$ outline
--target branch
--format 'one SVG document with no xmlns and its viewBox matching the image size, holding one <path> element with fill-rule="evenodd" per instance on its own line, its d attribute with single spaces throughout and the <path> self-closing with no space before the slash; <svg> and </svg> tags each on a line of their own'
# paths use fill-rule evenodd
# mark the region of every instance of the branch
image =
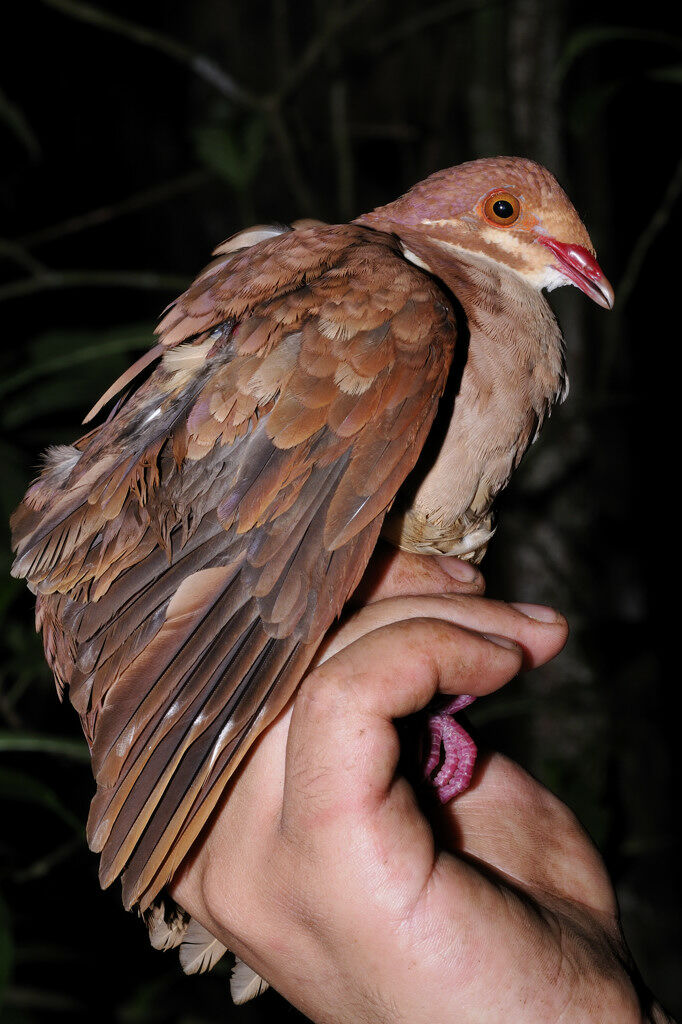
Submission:
<svg viewBox="0 0 682 1024">
<path fill-rule="evenodd" d="M 649 222 L 640 235 L 633 249 L 617 291 L 619 308 L 623 308 L 629 299 L 649 250 L 653 244 L 657 236 L 665 227 L 669 221 L 671 212 L 682 190 L 682 156 L 677 164 L 673 174 L 659 205 L 654 212 Z"/>
<path fill-rule="evenodd" d="M 289 186 L 298 206 L 304 215 L 313 215 L 316 207 L 311 190 L 299 165 L 294 144 L 286 122 L 280 110 L 275 108 L 270 111 L 268 118 L 270 129 L 280 152 L 283 170 Z"/>
<path fill-rule="evenodd" d="M 269 106 L 278 106 L 295 90 L 306 75 L 325 54 L 333 37 L 357 19 L 375 0 L 357 0 L 344 8 L 338 10 L 328 18 L 320 30 L 309 43 L 300 58 L 294 65 L 278 88 L 269 98 L 264 98 L 263 102 Z"/>
<path fill-rule="evenodd" d="M 22 110 L 8 98 L 1 88 L 0 91 L 0 121 L 3 121 L 21 142 L 31 158 L 36 161 L 41 156 L 41 147 Z"/>
<path fill-rule="evenodd" d="M 85 835 L 81 834 L 60 845 L 55 849 L 12 874 L 12 881 L 16 884 L 30 882 L 48 875 L 52 869 L 67 859 L 84 846 Z"/>
<path fill-rule="evenodd" d="M 106 223 L 120 216 L 145 209 L 203 185 L 210 180 L 210 174 L 204 170 L 197 170 L 183 176 L 138 192 L 117 203 L 100 207 L 23 236 L 14 243 L 6 243 L 0 240 L 0 252 L 9 245 L 15 244 L 26 248 L 30 248 L 54 241 Z"/>
<path fill-rule="evenodd" d="M 350 220 L 353 215 L 354 202 L 352 149 L 350 140 L 347 110 L 347 88 L 345 80 L 338 79 L 332 84 L 330 96 L 330 110 L 333 142 L 336 155 L 337 183 L 337 200 L 339 216 L 343 220 Z"/>
<path fill-rule="evenodd" d="M 665 227 L 669 221 L 671 212 L 682 191 L 682 156 L 678 162 L 660 203 L 634 245 L 623 275 L 615 290 L 616 294 L 616 309 L 621 316 L 631 296 L 647 255 L 657 236 Z M 602 387 L 608 382 L 617 354 L 620 333 L 618 327 L 620 316 L 612 322 L 605 340 L 602 358 L 600 375 Z"/>
<path fill-rule="evenodd" d="M 0 752 L 28 752 L 54 755 L 89 764 L 90 757 L 86 743 L 81 739 L 74 739 L 38 733 L 7 731 L 2 730 L 0 734 Z"/>
<path fill-rule="evenodd" d="M 163 34 L 114 15 L 79 0 L 41 0 L 47 5 L 71 17 L 99 28 L 121 35 L 138 44 L 155 50 L 187 66 L 228 99 L 251 108 L 262 108 L 262 101 L 239 83 L 208 57 Z"/>
<path fill-rule="evenodd" d="M 5 239 L 0 239 L 0 259 L 8 259 L 20 266 L 29 273 L 37 276 L 46 271 L 45 266 L 31 255 L 26 249 L 22 241 L 16 241 Z"/>
<path fill-rule="evenodd" d="M 370 44 L 370 51 L 376 55 L 382 51 L 411 38 L 417 33 L 430 28 L 442 22 L 446 22 L 458 17 L 466 15 L 480 8 L 479 0 L 448 0 L 442 3 L 408 18 L 389 29 L 382 35 L 374 39 Z M 490 0 L 489 6 L 497 6 L 501 5 L 501 0 Z"/>
<path fill-rule="evenodd" d="M 184 290 L 187 285 L 187 277 L 140 271 L 100 271 L 78 270 L 62 271 L 51 270 L 26 279 L 10 283 L 0 288 L 0 302 L 35 294 L 42 291 L 85 287 L 102 288 L 117 287 L 143 290 L 176 291 Z"/>
<path fill-rule="evenodd" d="M 277 89 L 270 95 L 256 95 L 239 83 L 210 58 L 172 38 L 138 24 L 111 14 L 80 0 L 41 0 L 44 4 L 80 21 L 122 36 L 138 44 L 155 50 L 188 67 L 224 96 L 246 107 L 267 112 L 280 105 L 324 55 L 332 38 L 355 20 L 374 0 L 357 0 L 329 17 L 320 31 L 313 38 Z"/>
<path fill-rule="evenodd" d="M 573 63 L 588 50 L 612 42 L 620 42 L 649 43 L 682 50 L 682 40 L 665 32 L 614 25 L 592 26 L 577 31 L 568 39 L 562 55 L 554 71 L 554 80 L 561 83 L 567 75 Z"/>
<path fill-rule="evenodd" d="M 188 67 L 225 97 L 245 107 L 266 113 L 275 141 L 279 148 L 292 191 L 305 214 L 313 211 L 312 194 L 298 165 L 294 145 L 281 112 L 281 104 L 300 84 L 304 78 L 327 51 L 331 39 L 360 15 L 375 0 L 358 0 L 330 16 L 320 30 L 313 38 L 277 89 L 272 94 L 259 96 L 249 91 L 208 57 L 167 36 L 102 10 L 80 0 L 41 0 L 44 4 L 80 21 L 120 35 L 140 45 L 149 47 Z"/>
</svg>

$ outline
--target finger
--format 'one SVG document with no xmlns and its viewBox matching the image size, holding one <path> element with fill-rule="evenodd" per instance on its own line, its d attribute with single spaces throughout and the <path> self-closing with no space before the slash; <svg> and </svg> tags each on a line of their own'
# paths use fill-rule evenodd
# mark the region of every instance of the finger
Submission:
<svg viewBox="0 0 682 1024">
<path fill-rule="evenodd" d="M 534 893 L 542 891 L 571 902 L 579 902 L 603 913 L 615 915 L 617 911 L 613 889 L 599 853 L 574 815 L 558 798 L 517 764 L 499 753 L 479 759 L 476 784 L 450 804 L 435 810 L 447 848 L 464 854 L 490 866 Z"/>
<path fill-rule="evenodd" d="M 502 686 L 516 674 L 522 662 L 522 651 L 506 638 L 492 639 L 463 628 L 443 618 L 412 618 L 382 626 L 350 644 L 308 675 L 295 701 L 289 733 L 283 803 L 289 817 L 308 823 L 320 813 L 334 817 L 380 804 L 393 783 L 399 755 L 399 744 L 393 721 L 422 709 L 437 693 L 483 695 Z"/>
<path fill-rule="evenodd" d="M 274 838 L 295 832 L 299 853 L 313 845 L 318 852 L 325 848 L 321 818 L 332 824 L 356 803 L 391 786 L 399 752 L 397 736 L 392 721 L 426 704 L 440 687 L 451 693 L 459 686 L 477 694 L 504 684 L 517 672 L 522 656 L 520 650 L 508 642 L 506 647 L 443 621 L 414 619 L 383 627 L 351 645 L 306 679 L 292 707 L 266 731 L 236 774 L 227 799 L 218 808 L 194 858 L 189 858 L 174 880 L 173 893 L 180 903 L 215 934 L 212 906 L 204 894 L 211 893 L 221 909 L 220 927 L 234 935 L 247 934 L 250 926 L 243 907 L 250 906 L 252 918 L 260 903 L 249 886 L 262 869 L 262 851 L 270 849 Z M 431 839 L 427 823 L 419 816 L 407 783 L 398 799 L 401 827 L 388 830 L 393 834 L 421 838 L 428 855 Z M 411 829 L 404 823 L 412 800 Z M 415 844 L 411 838 L 406 847 L 412 858 Z"/>
<path fill-rule="evenodd" d="M 429 593 L 461 593 L 482 594 L 486 588 L 484 578 L 476 566 L 454 557 L 446 556 L 419 555 L 399 550 L 383 542 L 377 548 L 361 581 L 350 602 L 352 606 L 366 605 L 388 597 L 401 595 Z"/>
<path fill-rule="evenodd" d="M 314 664 L 321 664 L 340 650 L 371 631 L 398 621 L 419 617 L 444 618 L 470 630 L 509 638 L 523 650 L 523 667 L 532 668 L 545 663 L 559 653 L 567 640 L 568 628 L 565 618 L 552 609 L 533 605 L 512 605 L 499 601 L 463 595 L 445 595 L 440 594 L 415 597 L 395 597 L 371 604 L 350 616 L 334 633 L 329 635 L 317 653 Z"/>
</svg>

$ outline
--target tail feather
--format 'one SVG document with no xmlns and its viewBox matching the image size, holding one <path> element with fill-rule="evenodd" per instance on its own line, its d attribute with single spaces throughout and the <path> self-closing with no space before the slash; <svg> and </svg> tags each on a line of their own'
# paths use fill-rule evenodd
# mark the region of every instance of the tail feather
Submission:
<svg viewBox="0 0 682 1024">
<path fill-rule="evenodd" d="M 227 948 L 206 929 L 191 917 L 179 948 L 179 958 L 182 969 L 185 974 L 202 973 L 211 970 L 221 957 L 228 952 Z"/>
<path fill-rule="evenodd" d="M 269 983 L 260 976 L 243 962 L 237 958 L 230 979 L 230 988 L 233 1001 L 236 1005 L 241 1005 L 260 995 L 269 988 Z"/>
</svg>

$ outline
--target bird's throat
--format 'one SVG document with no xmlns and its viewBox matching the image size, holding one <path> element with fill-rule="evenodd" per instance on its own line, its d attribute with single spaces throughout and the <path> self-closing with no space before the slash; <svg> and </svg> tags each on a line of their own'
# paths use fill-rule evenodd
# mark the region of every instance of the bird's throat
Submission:
<svg viewBox="0 0 682 1024">
<path fill-rule="evenodd" d="M 493 504 L 532 441 L 552 405 L 565 394 L 566 379 L 561 331 L 544 296 L 504 265 L 473 255 L 456 256 L 415 237 L 401 239 L 408 260 L 413 256 L 441 282 L 458 318 L 458 338 L 452 370 L 439 412 L 418 465 L 400 491 L 385 527 L 388 538 L 402 548 L 423 553 L 444 553 L 479 561 L 494 531 Z"/>
</svg>

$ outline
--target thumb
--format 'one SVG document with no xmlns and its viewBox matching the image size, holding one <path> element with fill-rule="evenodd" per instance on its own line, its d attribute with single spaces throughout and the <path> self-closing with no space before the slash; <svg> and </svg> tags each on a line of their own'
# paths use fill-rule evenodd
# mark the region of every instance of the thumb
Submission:
<svg viewBox="0 0 682 1024">
<path fill-rule="evenodd" d="M 399 743 L 393 721 L 424 708 L 436 693 L 481 695 L 495 690 L 513 678 L 521 666 L 523 655 L 520 647 L 506 638 L 493 638 L 465 629 L 444 618 L 411 618 L 380 627 L 350 644 L 311 672 L 302 685 L 294 705 L 288 739 L 284 794 L 285 812 L 306 821 L 322 807 L 328 809 L 330 817 L 357 809 L 360 802 L 368 811 L 383 801 L 394 780 L 399 756 Z"/>
</svg>

